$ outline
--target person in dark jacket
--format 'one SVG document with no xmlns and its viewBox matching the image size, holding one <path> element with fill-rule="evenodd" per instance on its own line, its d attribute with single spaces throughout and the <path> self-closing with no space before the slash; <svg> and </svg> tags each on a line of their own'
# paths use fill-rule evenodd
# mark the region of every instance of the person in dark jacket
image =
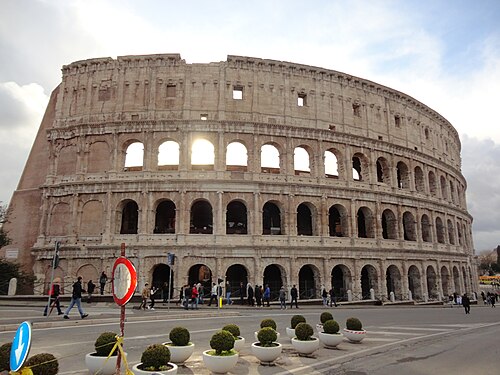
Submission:
<svg viewBox="0 0 500 375">
<path fill-rule="evenodd" d="M 65 319 L 69 319 L 68 315 L 71 310 L 76 303 L 79 312 L 82 319 L 86 318 L 88 315 L 82 309 L 81 304 L 82 292 L 85 292 L 82 287 L 82 277 L 78 276 L 77 280 L 73 285 L 72 298 L 70 303 L 64 314 L 63 318 Z"/>
<path fill-rule="evenodd" d="M 468 294 L 464 294 L 462 297 L 462 306 L 464 307 L 465 311 L 466 314 L 470 314 L 470 300 L 467 295 Z"/>
<path fill-rule="evenodd" d="M 51 309 L 49 313 L 49 316 L 54 306 L 57 308 L 58 314 L 59 315 L 64 314 L 61 310 L 59 298 L 60 294 L 60 290 L 59 279 L 55 279 L 53 285 L 52 284 L 52 289 L 50 292 L 51 298 L 53 298 L 53 302 L 51 304 Z M 47 305 L 44 310 L 43 316 L 47 316 L 49 306 Z"/>
<path fill-rule="evenodd" d="M 87 284 L 87 288 L 88 298 L 87 303 L 91 303 L 91 299 L 92 295 L 93 294 L 95 290 L 96 284 L 93 283 L 92 280 L 88 280 L 90 281 Z"/>
<path fill-rule="evenodd" d="M 256 285 L 255 288 L 255 296 L 257 307 L 261 307 L 262 303 L 262 290 L 260 286 L 258 285 Z"/>
<path fill-rule="evenodd" d="M 295 305 L 297 309 L 298 307 L 298 291 L 296 287 L 296 285 L 293 285 L 290 291 L 291 300 L 290 307 L 291 308 L 293 308 L 293 304 L 295 300 Z"/>
<path fill-rule="evenodd" d="M 253 307 L 255 305 L 254 300 L 254 290 L 251 284 L 249 282 L 247 285 L 247 297 L 248 305 Z"/>
<path fill-rule="evenodd" d="M 99 279 L 100 287 L 100 294 L 102 295 L 104 294 L 104 290 L 106 283 L 108 279 L 106 274 L 103 270 L 102 272 Z"/>
</svg>

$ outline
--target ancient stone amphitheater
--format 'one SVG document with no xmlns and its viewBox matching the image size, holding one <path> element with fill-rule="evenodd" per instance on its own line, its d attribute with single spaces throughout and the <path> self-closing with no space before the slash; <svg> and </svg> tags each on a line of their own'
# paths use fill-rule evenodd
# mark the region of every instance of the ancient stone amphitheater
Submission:
<svg viewBox="0 0 500 375">
<path fill-rule="evenodd" d="M 472 218 L 466 209 L 466 181 L 461 173 L 460 140 L 454 127 L 438 113 L 408 95 L 370 81 L 333 70 L 259 58 L 228 56 L 227 61 L 204 64 L 187 64 L 178 53 L 84 60 L 62 67 L 62 82 L 53 92 L 21 180 L 10 204 L 8 229 L 14 242 L 5 251 L 19 250 L 18 259 L 32 267 L 38 280 L 50 280 L 50 264 L 56 240 L 61 242 L 61 260 L 55 274 L 70 283 L 78 274 L 95 282 L 103 269 L 109 275 L 122 243 L 126 243 L 127 255 L 138 268 L 140 287 L 147 281 L 162 287 L 172 274 L 171 288 L 200 281 L 208 288 L 217 279 L 226 279 L 237 296 L 240 284 L 269 284 L 275 296 L 281 285 L 289 288 L 296 283 L 301 299 L 318 296 L 322 286 L 334 289 L 338 299 L 423 300 L 441 299 L 451 294 L 477 291 L 477 275 L 471 231 Z M 173 266 L 166 261 L 169 252 L 176 256 Z"/>
</svg>

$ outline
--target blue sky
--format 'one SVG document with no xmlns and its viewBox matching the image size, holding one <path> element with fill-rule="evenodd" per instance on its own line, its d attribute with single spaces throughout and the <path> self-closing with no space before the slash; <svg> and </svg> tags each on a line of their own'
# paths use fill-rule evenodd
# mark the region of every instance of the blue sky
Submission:
<svg viewBox="0 0 500 375">
<path fill-rule="evenodd" d="M 2 0 L 0 4 L 0 165 L 3 179 L 0 189 L 0 201 L 8 202 L 16 186 L 45 108 L 50 93 L 60 81 L 62 65 L 87 58 L 154 53 L 179 53 L 188 63 L 225 61 L 228 54 L 296 62 L 344 72 L 380 83 L 401 91 L 421 101 L 443 115 L 455 126 L 462 140 L 463 173 L 468 180 L 468 207 L 474 218 L 474 239 L 477 250 L 490 249 L 500 244 L 500 188 L 500 121 L 497 112 L 500 88 L 500 0 L 456 1 L 289 1 L 195 1 L 19 0 Z"/>
</svg>

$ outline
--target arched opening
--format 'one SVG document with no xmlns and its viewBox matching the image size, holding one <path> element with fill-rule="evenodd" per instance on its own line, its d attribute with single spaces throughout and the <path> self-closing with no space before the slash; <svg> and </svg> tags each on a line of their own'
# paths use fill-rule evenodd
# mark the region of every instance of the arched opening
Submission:
<svg viewBox="0 0 500 375">
<path fill-rule="evenodd" d="M 155 265 L 153 272 L 152 279 L 152 286 L 158 288 L 158 296 L 164 301 L 168 300 L 172 294 L 174 290 L 174 273 L 168 265 L 161 263 Z"/>
<path fill-rule="evenodd" d="M 450 191 L 450 196 L 452 203 L 455 203 L 455 191 L 454 186 L 452 181 L 450 179 L 449 183 Z"/>
<path fill-rule="evenodd" d="M 397 180 L 398 188 L 404 189 L 408 189 L 410 188 L 410 184 L 409 171 L 407 165 L 403 162 L 401 161 L 397 163 Z"/>
<path fill-rule="evenodd" d="M 456 222 L 456 225 L 458 237 L 458 243 L 461 247 L 463 244 L 463 238 L 462 233 L 461 226 L 459 222 Z"/>
<path fill-rule="evenodd" d="M 191 207 L 190 224 L 190 234 L 213 234 L 213 217 L 212 206 L 208 201 L 200 200 L 193 203 Z"/>
<path fill-rule="evenodd" d="M 448 296 L 450 293 L 449 282 L 450 284 L 450 275 L 448 270 L 447 267 L 443 266 L 441 269 L 441 281 L 443 293 L 443 296 Z"/>
<path fill-rule="evenodd" d="M 441 197 L 444 199 L 448 199 L 447 188 L 446 180 L 444 176 L 442 176 L 440 177 L 441 193 Z"/>
<path fill-rule="evenodd" d="M 385 209 L 382 214 L 382 235 L 384 239 L 397 239 L 397 221 L 395 215 L 392 210 L 388 209 Z"/>
<path fill-rule="evenodd" d="M 228 144 L 226 152 L 226 169 L 229 171 L 247 171 L 248 160 L 248 156 L 247 149 L 242 143 L 238 142 L 233 142 Z"/>
<path fill-rule="evenodd" d="M 371 265 L 365 265 L 361 271 L 361 279 L 362 299 L 370 299 L 371 295 L 370 290 L 373 289 L 376 297 L 379 293 L 378 288 L 378 281 L 377 272 L 375 267 Z"/>
<path fill-rule="evenodd" d="M 275 204 L 271 202 L 266 202 L 263 207 L 263 235 L 278 235 L 282 234 L 281 227 L 281 213 L 279 207 Z"/>
<path fill-rule="evenodd" d="M 313 236 L 313 220 L 311 211 L 307 204 L 301 203 L 297 209 L 297 235 Z"/>
<path fill-rule="evenodd" d="M 414 170 L 415 187 L 417 192 L 423 193 L 425 191 L 425 187 L 424 176 L 422 169 L 418 166 L 416 166 Z"/>
<path fill-rule="evenodd" d="M 437 185 L 435 173 L 433 171 L 429 171 L 428 177 L 429 181 L 429 188 L 431 195 L 431 196 L 436 197 L 437 195 Z"/>
<path fill-rule="evenodd" d="M 338 178 L 339 174 L 338 167 L 338 159 L 336 155 L 333 151 L 329 150 L 328 150 L 324 152 L 324 160 L 325 176 L 328 178 Z"/>
<path fill-rule="evenodd" d="M 179 165 L 179 154 L 180 154 L 179 150 L 180 148 L 178 143 L 174 141 L 167 141 L 162 143 L 159 147 L 158 152 L 158 166 L 160 170 L 177 170 Z"/>
<path fill-rule="evenodd" d="M 357 212 L 357 216 L 358 238 L 375 238 L 374 227 L 373 216 L 371 210 L 367 207 L 360 207 Z"/>
<path fill-rule="evenodd" d="M 271 300 L 275 300 L 278 298 L 280 287 L 286 285 L 286 283 L 282 274 L 282 271 L 280 266 L 273 264 L 266 267 L 264 271 L 264 277 L 263 282 L 264 290 L 267 284 L 270 288 L 271 292 Z"/>
<path fill-rule="evenodd" d="M 331 272 L 331 285 L 334 291 L 337 301 L 343 300 L 347 300 L 347 292 L 350 288 L 351 282 L 351 277 L 350 270 L 344 265 L 336 265 Z"/>
<path fill-rule="evenodd" d="M 310 173 L 310 156 L 308 152 L 305 148 L 301 147 L 296 147 L 294 150 L 294 169 L 295 175 L 309 175 Z"/>
<path fill-rule="evenodd" d="M 144 153 L 144 145 L 140 142 L 133 142 L 128 146 L 126 150 L 125 161 L 125 170 L 131 170 L 138 171 L 142 170 L 143 165 Z"/>
<path fill-rule="evenodd" d="M 392 265 L 387 268 L 386 275 L 387 296 L 390 297 L 390 292 L 394 292 L 395 299 L 400 300 L 402 299 L 402 294 L 401 275 L 399 269 L 394 265 Z"/>
<path fill-rule="evenodd" d="M 429 218 L 426 214 L 423 214 L 421 218 L 421 220 L 422 240 L 425 242 L 432 242 L 432 238 L 431 225 Z"/>
<path fill-rule="evenodd" d="M 309 265 L 305 265 L 300 268 L 299 274 L 299 295 L 300 299 L 305 299 L 316 298 L 317 296 L 319 277 L 319 272 L 315 266 Z"/>
<path fill-rule="evenodd" d="M 441 219 L 442 218 L 437 217 L 435 221 L 436 223 L 436 231 L 438 243 L 444 244 L 445 242 L 445 231 L 443 223 Z"/>
<path fill-rule="evenodd" d="M 467 293 L 470 289 L 469 286 L 470 286 L 468 282 L 469 280 L 469 279 L 466 272 L 465 267 L 462 267 L 462 273 L 464 285 L 464 288 L 463 293 Z"/>
<path fill-rule="evenodd" d="M 415 300 L 422 300 L 422 295 L 421 280 L 420 273 L 417 267 L 413 265 L 409 267 L 408 272 L 408 287 L 412 294 L 412 298 Z"/>
<path fill-rule="evenodd" d="M 164 200 L 159 203 L 156 209 L 155 217 L 155 221 L 154 234 L 160 234 L 175 233 L 176 210 L 176 206 L 172 201 L 168 200 Z"/>
<path fill-rule="evenodd" d="M 329 235 L 337 237 L 348 237 L 348 225 L 347 210 L 341 205 L 337 204 L 330 207 L 329 212 Z"/>
<path fill-rule="evenodd" d="M 432 266 L 428 266 L 426 271 L 427 277 L 427 291 L 429 299 L 436 299 L 438 298 L 437 279 L 436 273 L 433 267 Z"/>
<path fill-rule="evenodd" d="M 194 170 L 213 170 L 215 157 L 214 147 L 212 143 L 205 139 L 198 139 L 193 142 L 191 150 L 191 165 Z"/>
<path fill-rule="evenodd" d="M 462 294 L 462 290 L 460 280 L 459 272 L 457 268 L 458 267 L 453 267 L 453 273 L 454 289 L 454 293 L 461 294 Z"/>
<path fill-rule="evenodd" d="M 248 274 L 247 270 L 243 265 L 239 264 L 233 264 L 227 269 L 226 274 L 226 280 L 229 284 L 231 292 L 231 296 L 236 298 L 240 298 L 240 283 L 242 283 L 243 289 L 245 291 L 248 281 Z"/>
<path fill-rule="evenodd" d="M 210 295 L 212 279 L 212 273 L 211 269 L 207 266 L 203 264 L 198 264 L 191 266 L 188 272 L 188 282 L 191 287 L 197 284 L 197 283 L 201 283 L 203 290 L 203 296 L 208 296 Z"/>
<path fill-rule="evenodd" d="M 244 203 L 237 201 L 232 201 L 227 205 L 226 218 L 226 234 L 247 234 L 247 209 Z"/>
<path fill-rule="evenodd" d="M 91 280 L 96 284 L 98 283 L 99 275 L 97 270 L 94 265 L 88 264 L 86 264 L 82 266 L 77 270 L 77 276 L 81 276 L 83 278 L 82 283 L 83 289 L 86 289 L 87 284 L 89 280 Z"/>
<path fill-rule="evenodd" d="M 454 227 L 452 221 L 448 219 L 447 221 L 448 233 L 449 243 L 453 245 L 455 245 L 455 232 Z"/>
<path fill-rule="evenodd" d="M 278 150 L 275 146 L 270 144 L 266 144 L 261 147 L 261 173 L 271 173 L 280 174 L 280 154 Z"/>
<path fill-rule="evenodd" d="M 408 211 L 406 211 L 403 215 L 403 224 L 404 240 L 409 241 L 416 241 L 416 223 L 414 217 L 412 213 Z"/>
<path fill-rule="evenodd" d="M 379 157 L 377 160 L 376 164 L 377 170 L 377 182 L 386 184 L 389 183 L 390 179 L 390 171 L 387 160 L 383 157 Z"/>
<path fill-rule="evenodd" d="M 136 202 L 132 200 L 124 201 L 122 210 L 120 234 L 138 234 L 138 206 Z"/>
</svg>

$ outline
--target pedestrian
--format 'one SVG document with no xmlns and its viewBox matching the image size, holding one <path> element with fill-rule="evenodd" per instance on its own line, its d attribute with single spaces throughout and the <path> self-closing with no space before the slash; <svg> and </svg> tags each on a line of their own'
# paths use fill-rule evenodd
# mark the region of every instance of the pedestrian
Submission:
<svg viewBox="0 0 500 375">
<path fill-rule="evenodd" d="M 226 281 L 226 303 L 227 305 L 231 305 L 233 303 L 231 299 L 231 287 L 229 281 Z"/>
<path fill-rule="evenodd" d="M 257 285 L 255 287 L 255 296 L 257 307 L 259 307 L 259 309 L 262 305 L 262 291 L 261 286 Z"/>
<path fill-rule="evenodd" d="M 56 309 L 57 307 L 58 315 L 64 314 L 61 310 L 59 297 L 60 295 L 60 279 L 56 278 L 53 283 L 51 290 L 50 289 L 49 294 L 53 300 L 51 304 L 51 309 L 48 313 L 48 309 L 49 305 L 47 304 L 44 310 L 44 311 L 43 315 L 46 316 L 51 313 L 51 312 L 55 305 Z"/>
<path fill-rule="evenodd" d="M 253 307 L 255 305 L 254 300 L 254 289 L 253 289 L 251 284 L 249 282 L 247 285 L 247 299 L 248 305 Z"/>
<path fill-rule="evenodd" d="M 328 299 L 328 294 L 325 287 L 323 286 L 322 285 L 322 290 L 321 297 L 322 295 L 323 304 L 324 306 L 328 306 L 327 297 Z"/>
<path fill-rule="evenodd" d="M 493 308 L 497 307 L 495 306 L 496 300 L 496 293 L 491 293 L 490 296 L 490 303 L 492 308 Z"/>
<path fill-rule="evenodd" d="M 298 309 L 298 291 L 295 284 L 292 287 L 290 292 L 291 298 L 290 308 L 293 308 L 294 301 L 297 309 Z"/>
<path fill-rule="evenodd" d="M 336 300 L 335 292 L 333 286 L 332 287 L 329 291 L 330 301 L 330 307 L 332 307 L 332 303 L 335 307 L 337 307 Z"/>
<path fill-rule="evenodd" d="M 198 293 L 198 302 L 199 304 L 203 304 L 203 300 L 204 290 L 203 286 L 199 281 L 196 285 L 196 286 Z"/>
<path fill-rule="evenodd" d="M 243 282 L 240 282 L 239 290 L 240 296 L 240 304 L 243 305 L 244 305 L 245 292 L 245 288 Z"/>
<path fill-rule="evenodd" d="M 266 284 L 266 287 L 263 294 L 263 306 L 267 301 L 267 307 L 270 307 L 270 299 L 271 295 L 270 288 L 268 284 Z"/>
<path fill-rule="evenodd" d="M 210 300 L 208 306 L 211 306 L 213 300 L 214 301 L 215 299 L 216 307 L 218 303 L 217 294 L 217 290 L 218 288 L 215 282 L 212 283 L 211 295 Z"/>
<path fill-rule="evenodd" d="M 280 309 L 286 309 L 286 292 L 284 287 L 283 285 L 280 289 L 279 294 L 280 305 Z"/>
<path fill-rule="evenodd" d="M 198 289 L 196 285 L 193 285 L 193 287 L 191 291 L 191 309 L 198 309 L 198 302 L 199 294 Z"/>
<path fill-rule="evenodd" d="M 188 310 L 189 308 L 189 303 L 191 299 L 192 291 L 191 285 L 187 284 L 184 287 L 184 294 L 183 292 L 184 298 L 183 302 L 185 310 Z"/>
<path fill-rule="evenodd" d="M 150 301 L 151 301 L 148 307 L 149 310 L 155 310 L 154 308 L 155 302 L 155 298 L 156 298 L 155 294 L 157 293 L 158 289 L 153 284 L 150 291 Z"/>
<path fill-rule="evenodd" d="M 94 293 L 96 285 L 91 281 L 93 280 L 89 280 L 87 284 L 87 288 L 88 298 L 87 303 L 91 303 L 92 294 Z"/>
<path fill-rule="evenodd" d="M 487 304 L 486 300 L 486 296 L 483 290 L 481 293 L 482 301 L 483 299 L 483 304 Z"/>
<path fill-rule="evenodd" d="M 108 279 L 106 274 L 103 270 L 99 278 L 100 288 L 100 294 L 102 295 L 104 294 L 104 290 L 107 280 Z"/>
<path fill-rule="evenodd" d="M 465 311 L 466 314 L 470 314 L 470 300 L 465 292 L 464 295 L 462 297 L 462 306 L 464 307 Z"/>
<path fill-rule="evenodd" d="M 149 284 L 146 282 L 141 294 L 142 301 L 139 307 L 139 309 L 144 309 L 145 311 L 147 307 L 147 303 L 149 296 L 150 298 L 150 291 Z"/>
<path fill-rule="evenodd" d="M 162 287 L 162 291 L 163 303 L 167 303 L 169 299 L 169 286 L 167 282 L 164 282 Z"/>
<path fill-rule="evenodd" d="M 64 319 L 69 319 L 68 315 L 71 310 L 76 303 L 79 312 L 82 319 L 86 318 L 88 315 L 82 309 L 81 304 L 82 292 L 86 292 L 83 290 L 82 283 L 82 277 L 78 275 L 77 281 L 73 284 L 72 289 L 72 296 L 71 301 L 63 316 Z"/>
</svg>

